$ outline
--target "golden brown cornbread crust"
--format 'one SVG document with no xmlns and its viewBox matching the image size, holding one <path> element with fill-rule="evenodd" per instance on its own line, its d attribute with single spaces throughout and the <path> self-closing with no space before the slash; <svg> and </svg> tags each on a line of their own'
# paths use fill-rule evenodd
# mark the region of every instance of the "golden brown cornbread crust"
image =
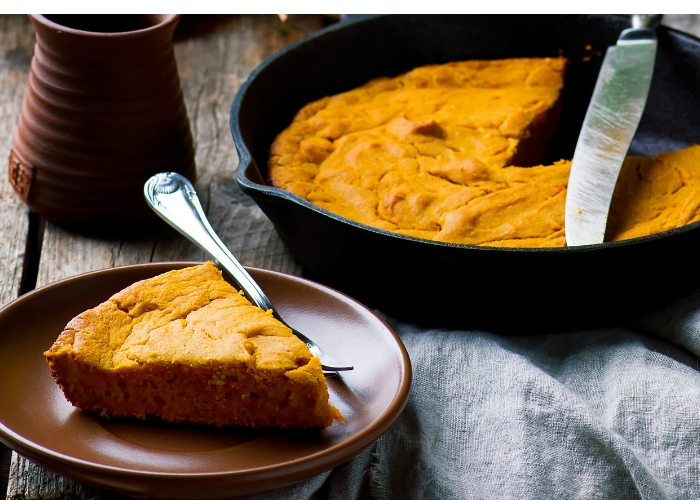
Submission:
<svg viewBox="0 0 700 500">
<path fill-rule="evenodd" d="M 220 426 L 228 425 L 293 428 L 325 427 L 343 419 L 338 410 L 328 404 L 329 394 L 318 358 L 312 356 L 305 344 L 292 334 L 291 330 L 261 309 L 252 305 L 221 277 L 221 272 L 209 261 L 203 265 L 173 271 L 133 284 L 96 307 L 80 314 L 70 321 L 51 348 L 45 354 L 52 373 L 70 402 L 80 408 L 107 416 L 144 418 L 158 416 L 167 421 L 200 423 Z"/>
<path fill-rule="evenodd" d="M 562 58 L 459 62 L 421 67 L 394 78 L 381 78 L 348 92 L 325 98 L 305 106 L 272 145 L 268 168 L 270 184 L 290 191 L 323 208 L 357 222 L 409 236 L 460 244 L 511 247 L 565 247 L 564 212 L 570 162 L 562 160 L 553 165 L 527 168 L 539 162 L 557 118 L 566 60 Z M 700 182 L 697 146 L 649 159 L 631 157 L 626 160 L 612 205 L 606 236 L 607 242 L 658 233 L 698 220 L 696 187 Z"/>
<path fill-rule="evenodd" d="M 280 134 L 272 145 L 268 171 L 270 182 L 335 213 L 368 225 L 409 235 L 441 240 L 440 232 L 447 214 L 494 189 L 493 175 L 508 164 L 533 165 L 540 161 L 557 120 L 566 59 L 562 58 L 531 58 L 490 61 L 469 61 L 421 67 L 394 78 L 376 79 L 357 89 L 311 103 L 301 110 L 287 129 Z"/>
</svg>

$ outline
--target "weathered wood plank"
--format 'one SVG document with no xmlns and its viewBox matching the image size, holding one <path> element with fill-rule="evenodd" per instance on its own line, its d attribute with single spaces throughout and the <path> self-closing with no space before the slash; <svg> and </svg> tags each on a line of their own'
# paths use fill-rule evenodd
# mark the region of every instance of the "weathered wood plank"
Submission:
<svg viewBox="0 0 700 500">
<path fill-rule="evenodd" d="M 12 143 L 12 138 L 27 83 L 28 70 L 33 50 L 33 36 L 26 17 L 3 15 L 0 19 L 0 211 L 0 304 L 5 304 L 16 298 L 20 291 L 28 227 L 28 210 L 15 194 L 7 179 L 7 163 Z M 5 492 L 10 464 L 10 450 L 0 444 L 0 490 Z"/>
<path fill-rule="evenodd" d="M 2 54 L 0 61 L 0 174 L 2 178 L 0 184 L 0 300 L 3 304 L 17 297 L 20 284 L 28 225 L 28 210 L 15 194 L 7 179 L 8 159 L 13 136 L 27 84 L 29 65 L 33 51 L 33 38 L 27 18 L 23 16 L 5 16 L 0 16 L 0 50 Z"/>
<path fill-rule="evenodd" d="M 322 19 L 318 16 L 292 16 L 283 27 L 276 15 L 242 16 L 195 16 L 183 18 L 176 37 L 176 52 L 184 94 L 195 140 L 198 177 L 197 190 L 216 230 L 244 264 L 299 274 L 300 269 L 279 240 L 271 224 L 257 207 L 238 190 L 233 177 L 238 161 L 229 130 L 229 110 L 235 92 L 247 76 L 263 59 L 290 42 L 321 27 Z M 205 254 L 164 224 L 159 233 L 151 238 L 128 240 L 94 238 L 73 233 L 52 224 L 46 225 L 36 286 L 41 286 L 69 276 L 103 268 L 153 261 L 204 260 Z M 76 483 L 46 470 L 17 454 L 13 454 L 7 496 L 13 499 L 54 499 L 108 497 L 113 499 L 119 496 Z"/>
</svg>

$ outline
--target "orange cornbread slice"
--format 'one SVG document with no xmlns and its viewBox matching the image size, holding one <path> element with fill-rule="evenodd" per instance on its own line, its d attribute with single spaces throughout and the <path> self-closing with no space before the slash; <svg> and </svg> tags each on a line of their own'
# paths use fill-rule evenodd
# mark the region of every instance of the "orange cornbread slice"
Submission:
<svg viewBox="0 0 700 500">
<path fill-rule="evenodd" d="M 285 428 L 323 428 L 343 419 L 338 410 L 329 404 L 329 393 L 319 360 L 287 327 L 240 295 L 224 278 L 212 262 L 173 271 L 135 283 L 96 307 L 80 314 L 71 320 L 50 349 L 44 353 L 52 373 L 68 400 L 76 407 L 110 417 L 159 417 L 165 421 L 203 424 Z"/>
</svg>

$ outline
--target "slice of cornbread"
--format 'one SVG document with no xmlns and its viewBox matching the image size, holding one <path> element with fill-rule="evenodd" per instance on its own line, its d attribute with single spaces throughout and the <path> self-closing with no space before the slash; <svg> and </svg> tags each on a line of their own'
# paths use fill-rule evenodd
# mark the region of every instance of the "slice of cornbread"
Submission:
<svg viewBox="0 0 700 500">
<path fill-rule="evenodd" d="M 239 426 L 289 428 L 323 428 L 343 419 L 338 410 L 329 404 L 329 394 L 319 360 L 287 327 L 259 308 L 252 305 L 224 280 L 219 270 L 210 263 L 173 271 L 135 283 L 96 307 L 80 314 L 70 321 L 51 348 L 44 353 L 53 376 L 73 406 L 109 417 L 159 417 L 166 421 Z"/>
</svg>

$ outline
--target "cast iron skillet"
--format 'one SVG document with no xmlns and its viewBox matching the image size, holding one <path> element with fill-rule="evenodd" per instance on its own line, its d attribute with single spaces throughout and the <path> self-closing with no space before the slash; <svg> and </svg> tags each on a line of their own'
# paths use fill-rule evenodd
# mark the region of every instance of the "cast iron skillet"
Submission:
<svg viewBox="0 0 700 500">
<path fill-rule="evenodd" d="M 375 77 L 396 75 L 420 65 L 470 59 L 565 55 L 571 62 L 565 86 L 562 119 L 544 161 L 571 157 L 602 59 L 600 55 L 630 23 L 627 17 L 593 15 L 519 16 L 400 15 L 348 18 L 273 55 L 252 72 L 235 97 L 231 111 L 231 128 L 240 159 L 236 178 L 243 191 L 252 197 L 271 220 L 283 241 L 301 263 L 306 277 L 325 283 L 391 315 L 431 325 L 538 333 L 544 331 L 587 327 L 622 321 L 630 315 L 662 304 L 700 285 L 700 267 L 695 263 L 700 249 L 700 225 L 694 224 L 664 233 L 628 241 L 573 248 L 547 249 L 506 249 L 438 243 L 393 234 L 344 219 L 264 182 L 270 143 L 306 102 L 354 88 Z M 648 104 L 630 153 L 650 155 L 686 147 L 700 140 L 700 40 L 661 26 L 656 67 Z"/>
</svg>

